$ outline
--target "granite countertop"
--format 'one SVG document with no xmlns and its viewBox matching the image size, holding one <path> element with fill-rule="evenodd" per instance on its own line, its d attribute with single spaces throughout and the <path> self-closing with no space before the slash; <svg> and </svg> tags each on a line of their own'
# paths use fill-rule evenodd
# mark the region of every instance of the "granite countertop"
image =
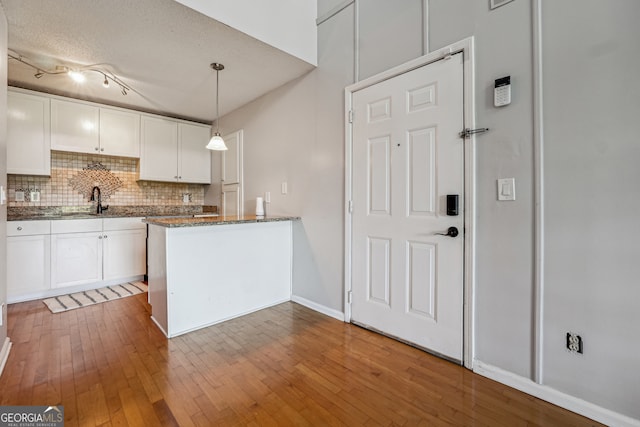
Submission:
<svg viewBox="0 0 640 427">
<path fill-rule="evenodd" d="M 301 217 L 281 216 L 267 216 L 258 218 L 254 215 L 234 216 L 200 217 L 174 217 L 156 218 L 148 217 L 143 220 L 145 223 L 169 228 L 202 226 L 255 223 L 299 220 Z"/>
<path fill-rule="evenodd" d="M 217 215 L 217 207 L 189 206 L 184 207 L 180 206 L 112 206 L 101 214 L 94 213 L 94 209 L 90 210 L 85 207 L 65 207 L 18 208 L 10 207 L 7 211 L 7 221 L 51 220 L 88 219 L 113 218 L 142 217 L 166 217 L 189 218 L 201 215 Z"/>
</svg>

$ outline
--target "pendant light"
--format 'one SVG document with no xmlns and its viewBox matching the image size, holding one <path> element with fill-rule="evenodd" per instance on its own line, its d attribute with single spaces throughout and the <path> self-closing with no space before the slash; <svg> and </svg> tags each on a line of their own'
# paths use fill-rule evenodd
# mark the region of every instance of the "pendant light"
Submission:
<svg viewBox="0 0 640 427">
<path fill-rule="evenodd" d="M 211 63 L 210 67 L 216 71 L 216 131 L 205 148 L 218 151 L 223 151 L 228 149 L 219 133 L 219 71 L 224 70 L 224 65 L 217 63 Z"/>
</svg>

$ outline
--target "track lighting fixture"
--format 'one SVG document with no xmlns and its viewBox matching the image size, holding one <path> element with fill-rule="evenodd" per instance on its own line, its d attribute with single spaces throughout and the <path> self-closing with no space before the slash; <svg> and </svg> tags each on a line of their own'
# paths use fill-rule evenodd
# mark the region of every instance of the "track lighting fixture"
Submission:
<svg viewBox="0 0 640 427">
<path fill-rule="evenodd" d="M 83 73 L 74 70 L 70 70 L 67 72 L 71 79 L 78 83 L 84 83 L 86 79 Z"/>
<path fill-rule="evenodd" d="M 57 75 L 66 74 L 77 83 L 84 83 L 86 80 L 86 73 L 91 72 L 98 73 L 102 75 L 104 79 L 102 85 L 106 88 L 110 88 L 110 81 L 119 86 L 122 95 L 126 96 L 131 88 L 119 79 L 116 75 L 109 71 L 96 66 L 82 66 L 71 68 L 65 65 L 56 65 L 53 70 L 47 70 L 35 65 L 29 60 L 22 55 L 10 50 L 8 54 L 8 59 L 17 61 L 34 69 L 35 71 L 34 78 L 39 79 L 45 75 Z"/>
</svg>

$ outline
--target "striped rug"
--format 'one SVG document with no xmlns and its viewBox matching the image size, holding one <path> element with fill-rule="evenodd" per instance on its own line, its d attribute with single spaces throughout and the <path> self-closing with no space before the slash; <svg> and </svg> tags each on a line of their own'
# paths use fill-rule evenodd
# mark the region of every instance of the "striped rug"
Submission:
<svg viewBox="0 0 640 427">
<path fill-rule="evenodd" d="M 109 286 L 98 289 L 74 293 L 50 298 L 42 300 L 52 313 L 57 313 L 121 298 L 147 292 L 147 285 L 141 282 L 130 282 L 121 284 Z"/>
</svg>

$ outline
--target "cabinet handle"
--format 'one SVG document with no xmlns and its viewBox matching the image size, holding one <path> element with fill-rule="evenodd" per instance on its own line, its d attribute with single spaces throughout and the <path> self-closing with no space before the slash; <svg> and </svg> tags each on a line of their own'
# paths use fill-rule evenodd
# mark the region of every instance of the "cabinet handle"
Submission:
<svg viewBox="0 0 640 427">
<path fill-rule="evenodd" d="M 100 148 L 100 151 L 103 152 L 104 150 L 104 148 Z"/>
<path fill-rule="evenodd" d="M 102 236 L 106 239 L 108 236 L 109 235 L 106 235 Z"/>
<path fill-rule="evenodd" d="M 174 179 L 178 179 L 178 176 L 174 176 Z"/>
<path fill-rule="evenodd" d="M 23 228 L 20 226 L 18 226 L 17 229 L 19 231 L 21 231 Z"/>
<path fill-rule="evenodd" d="M 182 177 L 180 176 L 178 176 L 178 179 L 182 179 Z"/>
<path fill-rule="evenodd" d="M 99 148 L 97 147 L 95 147 L 95 151 L 99 151 Z"/>
<path fill-rule="evenodd" d="M 103 238 L 101 234 L 100 236 L 97 237 L 100 239 L 102 239 Z"/>
</svg>

